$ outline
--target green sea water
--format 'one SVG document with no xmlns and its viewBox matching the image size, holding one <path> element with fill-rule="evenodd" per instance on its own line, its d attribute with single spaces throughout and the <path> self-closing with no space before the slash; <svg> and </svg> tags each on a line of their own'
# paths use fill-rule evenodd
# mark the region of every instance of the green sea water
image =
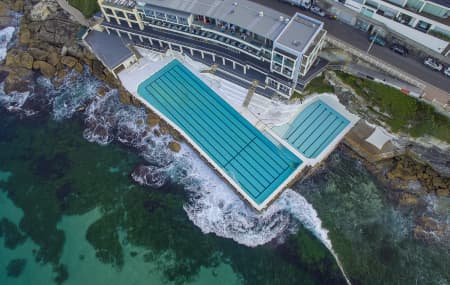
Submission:
<svg viewBox="0 0 450 285">
<path fill-rule="evenodd" d="M 287 237 L 284 243 L 272 243 L 252 248 L 241 245 L 231 240 L 204 233 L 189 220 L 182 206 L 189 200 L 183 185 L 169 184 L 160 189 L 139 186 L 130 177 L 131 170 L 143 160 L 131 150 L 116 144 L 101 146 L 83 139 L 83 122 L 76 118 L 60 121 L 56 121 L 46 115 L 22 119 L 10 114 L 3 109 L 0 113 L 0 189 L 0 284 L 345 284 L 342 276 L 328 250 L 308 231 L 301 227 L 299 231 Z"/>
<path fill-rule="evenodd" d="M 74 80 L 67 80 L 59 89 L 55 89 L 42 79 L 36 84 L 35 93 L 22 103 L 23 95 L 7 96 L 0 94 L 0 101 L 13 112 L 0 107 L 0 284 L 263 284 L 347 284 L 328 247 L 332 246 L 352 284 L 450 284 L 450 258 L 448 242 L 425 242 L 414 237 L 415 211 L 399 208 L 385 197 L 389 190 L 377 183 L 361 162 L 348 155 L 339 147 L 315 174 L 293 186 L 294 191 L 285 191 L 269 209 L 261 214 L 254 214 L 230 188 L 211 189 L 223 182 L 210 170 L 189 175 L 193 168 L 207 167 L 192 151 L 173 157 L 167 150 L 167 138 L 150 132 L 144 127 L 145 111 L 119 103 L 114 92 L 101 98 L 95 96 L 98 83 L 86 74 Z M 161 187 L 140 186 L 131 177 L 136 165 L 154 165 L 153 171 L 169 180 Z M 425 200 L 422 207 L 434 207 L 444 221 L 450 222 L 450 202 L 448 198 Z M 210 180 L 200 186 L 192 182 L 206 177 Z"/>
</svg>

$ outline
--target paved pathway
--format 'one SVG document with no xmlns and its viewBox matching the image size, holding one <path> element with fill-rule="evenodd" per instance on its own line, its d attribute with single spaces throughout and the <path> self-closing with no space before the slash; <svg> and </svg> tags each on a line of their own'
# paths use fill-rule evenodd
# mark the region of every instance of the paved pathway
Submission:
<svg viewBox="0 0 450 285">
<path fill-rule="evenodd" d="M 72 6 L 71 6 L 67 0 L 57 0 L 57 1 L 61 8 L 65 10 L 67 12 L 80 24 L 84 26 L 89 27 L 89 22 L 84 16 L 81 12 Z"/>
</svg>

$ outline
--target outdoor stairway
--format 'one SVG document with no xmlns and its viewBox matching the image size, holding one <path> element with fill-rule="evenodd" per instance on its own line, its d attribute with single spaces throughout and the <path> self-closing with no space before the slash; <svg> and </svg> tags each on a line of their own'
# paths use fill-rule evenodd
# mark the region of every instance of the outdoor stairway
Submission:
<svg viewBox="0 0 450 285">
<path fill-rule="evenodd" d="M 218 64 L 213 64 L 210 69 L 206 69 L 201 71 L 201 73 L 209 73 L 214 74 L 216 71 L 218 67 Z"/>
<path fill-rule="evenodd" d="M 254 80 L 252 83 L 252 84 L 248 90 L 248 92 L 243 104 L 243 107 L 246 108 L 247 108 L 250 103 L 251 100 L 255 92 L 259 82 L 258 80 Z"/>
</svg>

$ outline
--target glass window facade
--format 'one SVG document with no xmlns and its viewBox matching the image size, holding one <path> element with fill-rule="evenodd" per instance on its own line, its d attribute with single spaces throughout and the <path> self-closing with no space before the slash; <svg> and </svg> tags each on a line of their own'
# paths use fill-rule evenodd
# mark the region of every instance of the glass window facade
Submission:
<svg viewBox="0 0 450 285">
<path fill-rule="evenodd" d="M 174 23 L 177 23 L 177 17 L 173 15 L 169 14 L 167 14 L 167 20 Z"/>
<path fill-rule="evenodd" d="M 162 20 L 166 20 L 166 16 L 165 13 L 159 12 L 155 12 L 156 19 L 157 18 Z"/>
</svg>

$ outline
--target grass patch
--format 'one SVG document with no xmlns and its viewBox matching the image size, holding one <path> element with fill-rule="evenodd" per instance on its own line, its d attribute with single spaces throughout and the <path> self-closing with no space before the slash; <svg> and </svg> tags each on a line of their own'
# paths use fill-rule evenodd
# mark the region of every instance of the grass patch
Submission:
<svg viewBox="0 0 450 285">
<path fill-rule="evenodd" d="M 315 93 L 334 93 L 334 87 L 329 84 L 324 82 L 325 77 L 322 75 L 311 80 L 308 84 L 303 92 L 304 93 L 300 93 L 295 91 L 293 95 L 292 94 L 291 99 L 297 99 L 304 100 L 307 95 Z"/>
<path fill-rule="evenodd" d="M 95 0 L 69 0 L 70 5 L 74 7 L 80 11 L 86 18 L 89 18 L 98 11 L 99 11 L 99 7 L 97 1 Z"/>
<path fill-rule="evenodd" d="M 333 93 L 334 91 L 334 87 L 329 84 L 324 82 L 325 77 L 322 75 L 317 77 L 316 77 L 310 81 L 307 85 L 304 91 L 306 94 L 319 93 Z"/>
<path fill-rule="evenodd" d="M 392 87 L 365 79 L 361 79 L 351 75 L 341 72 L 335 73 L 347 84 L 353 88 L 358 95 L 363 97 L 370 103 L 372 107 L 387 115 L 379 118 L 387 123 L 394 132 L 403 132 L 415 137 L 419 137 L 427 135 L 435 137 L 446 142 L 450 143 L 450 119 L 443 115 L 436 112 L 436 110 L 430 105 L 405 94 L 398 90 Z"/>
</svg>

